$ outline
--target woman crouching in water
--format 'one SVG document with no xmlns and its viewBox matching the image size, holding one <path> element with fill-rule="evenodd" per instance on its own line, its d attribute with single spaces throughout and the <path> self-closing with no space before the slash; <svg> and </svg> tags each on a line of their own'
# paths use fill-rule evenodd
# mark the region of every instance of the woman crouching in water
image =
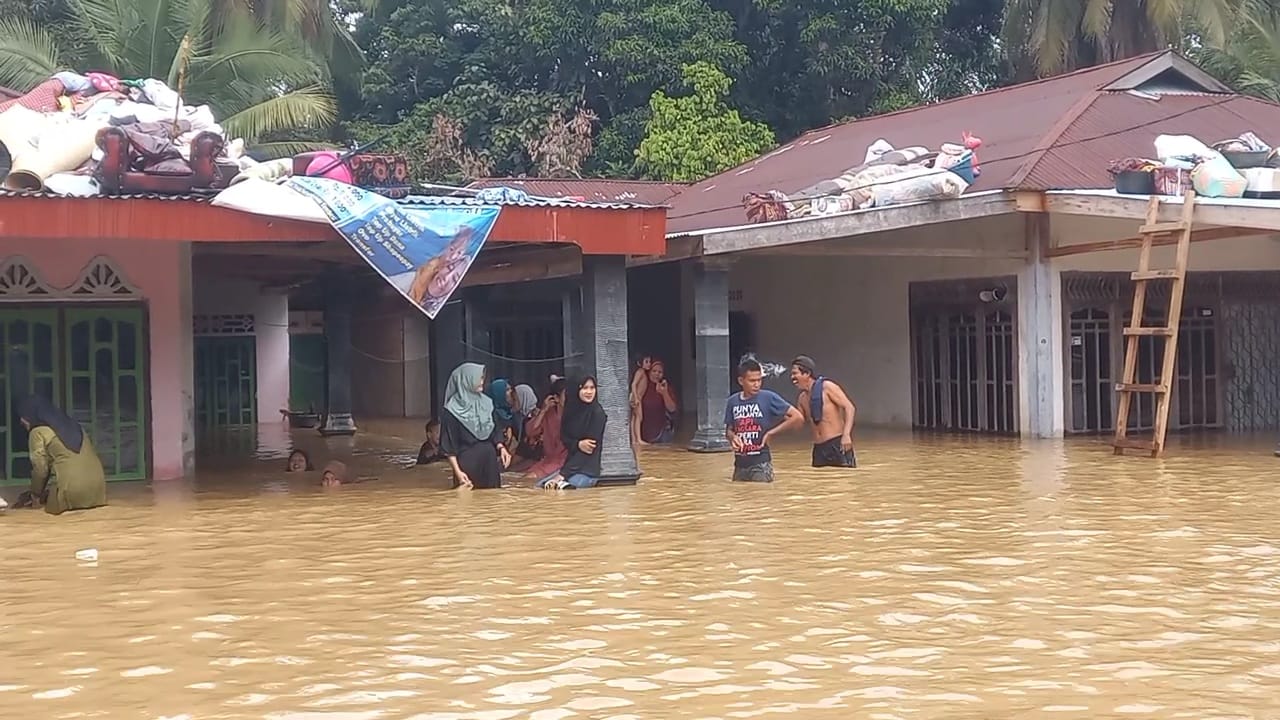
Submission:
<svg viewBox="0 0 1280 720">
<path fill-rule="evenodd" d="M 538 482 L 538 486 L 547 489 L 583 489 L 595 486 L 601 474 L 601 451 L 607 415 L 598 401 L 597 383 L 593 376 L 585 376 L 570 386 L 561 425 L 561 440 L 567 452 L 565 461 L 558 474 Z"/>
<path fill-rule="evenodd" d="M 31 471 L 30 491 L 33 507 L 43 503 L 46 512 L 55 515 L 71 510 L 96 508 L 107 504 L 105 471 L 91 441 L 78 422 L 43 397 L 31 396 L 20 402 L 19 411 L 20 421 L 27 430 Z"/>
</svg>

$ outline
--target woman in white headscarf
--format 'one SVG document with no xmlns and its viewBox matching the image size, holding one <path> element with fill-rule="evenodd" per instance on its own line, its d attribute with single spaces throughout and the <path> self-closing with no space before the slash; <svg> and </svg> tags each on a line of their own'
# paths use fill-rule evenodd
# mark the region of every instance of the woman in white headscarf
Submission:
<svg viewBox="0 0 1280 720">
<path fill-rule="evenodd" d="M 482 489 L 501 487 L 501 470 L 510 464 L 511 456 L 502 443 L 501 425 L 495 419 L 493 401 L 485 393 L 485 367 L 475 363 L 464 363 L 454 370 L 448 381 L 444 411 L 441 415 L 440 448 L 452 468 L 455 487 Z"/>
</svg>

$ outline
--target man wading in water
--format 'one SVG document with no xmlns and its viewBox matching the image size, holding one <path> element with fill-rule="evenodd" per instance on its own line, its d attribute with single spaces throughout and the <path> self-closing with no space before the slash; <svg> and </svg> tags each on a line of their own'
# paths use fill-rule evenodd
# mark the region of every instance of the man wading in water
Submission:
<svg viewBox="0 0 1280 720">
<path fill-rule="evenodd" d="M 801 355 L 793 360 L 790 373 L 791 381 L 801 391 L 796 401 L 806 421 L 810 422 L 814 441 L 812 456 L 812 467 L 856 467 L 856 458 L 851 437 L 856 411 L 853 403 L 836 383 L 817 374 L 815 362 L 809 357 Z"/>
<path fill-rule="evenodd" d="M 769 441 L 772 436 L 804 423 L 802 415 L 779 395 L 769 390 L 762 390 L 763 375 L 761 365 L 749 357 L 739 364 L 738 381 L 741 391 L 728 397 L 725 414 L 726 434 L 735 455 L 735 463 L 732 477 L 733 481 L 758 482 L 772 482 L 774 478 Z"/>
</svg>

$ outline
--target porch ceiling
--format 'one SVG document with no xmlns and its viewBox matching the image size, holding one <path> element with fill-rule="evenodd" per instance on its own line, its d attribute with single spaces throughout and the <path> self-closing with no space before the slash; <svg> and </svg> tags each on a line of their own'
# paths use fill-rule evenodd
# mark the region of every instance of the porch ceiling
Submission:
<svg viewBox="0 0 1280 720">
<path fill-rule="evenodd" d="M 295 287 L 317 280 L 326 273 L 337 270 L 372 278 L 376 274 L 360 256 L 344 242 L 321 241 L 317 242 L 270 242 L 202 243 L 193 246 L 193 264 L 196 271 L 221 277 L 245 279 L 276 287 Z M 577 275 L 581 272 L 581 253 L 578 248 L 561 244 L 541 244 L 489 241 L 464 277 L 461 287 L 510 283 Z"/>
</svg>

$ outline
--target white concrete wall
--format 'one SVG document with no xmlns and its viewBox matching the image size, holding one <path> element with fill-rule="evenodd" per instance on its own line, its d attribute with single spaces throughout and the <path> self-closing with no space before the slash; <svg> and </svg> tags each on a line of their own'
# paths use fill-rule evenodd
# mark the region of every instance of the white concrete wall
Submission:
<svg viewBox="0 0 1280 720">
<path fill-rule="evenodd" d="M 760 358 L 785 364 L 798 353 L 813 356 L 823 374 L 842 384 L 857 404 L 860 425 L 910 427 L 912 423 L 909 284 L 914 281 L 1017 275 L 1025 265 L 1021 259 L 780 255 L 742 255 L 731 271 L 731 289 L 742 291 L 742 300 L 735 306 L 754 317 Z M 1024 247 L 1022 218 L 1008 216 L 898 234 L 893 244 L 904 251 L 919 246 L 983 247 L 1015 250 Z M 769 381 L 767 385 L 791 399 L 797 394 L 786 377 Z M 860 240 L 848 240 L 828 250 L 857 246 Z"/>
<path fill-rule="evenodd" d="M 278 419 L 280 409 L 289 407 L 289 341 L 288 322 L 289 302 L 287 293 L 267 290 L 252 281 L 220 278 L 196 273 L 194 280 L 192 308 L 193 315 L 250 314 L 254 316 L 257 380 L 257 410 L 259 421 L 265 422 Z"/>
</svg>

